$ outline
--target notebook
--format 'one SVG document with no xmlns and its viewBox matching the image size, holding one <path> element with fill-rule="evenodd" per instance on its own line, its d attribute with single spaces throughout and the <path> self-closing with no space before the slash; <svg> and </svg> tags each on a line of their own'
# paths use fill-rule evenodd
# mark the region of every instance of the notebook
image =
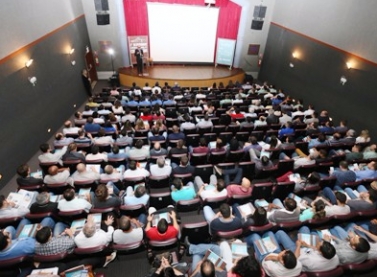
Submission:
<svg viewBox="0 0 377 277">
<path fill-rule="evenodd" d="M 154 227 L 156 227 L 159 221 L 159 220 L 164 219 L 170 224 L 171 222 L 169 215 L 166 211 L 165 213 L 153 214 L 152 225 Z"/>
<path fill-rule="evenodd" d="M 39 224 L 25 224 L 21 230 L 17 233 L 16 237 L 19 238 L 31 237 L 34 238 L 36 234 L 37 230 Z"/>
<path fill-rule="evenodd" d="M 260 253 L 261 253 L 261 255 L 274 252 L 277 248 L 277 246 L 273 240 L 272 241 L 270 237 L 266 237 L 255 241 L 255 245 Z"/>
<path fill-rule="evenodd" d="M 298 235 L 298 239 L 303 241 L 309 245 L 314 246 L 316 246 L 319 240 L 320 240 L 318 236 L 313 235 L 309 234 L 305 234 L 299 233 Z"/>
<path fill-rule="evenodd" d="M 249 201 L 248 203 L 241 205 L 240 205 L 237 207 L 239 211 L 244 218 L 252 214 L 254 214 L 255 210 L 255 208 Z"/>
<path fill-rule="evenodd" d="M 26 208 L 30 208 L 31 204 L 35 202 L 36 194 L 37 196 L 38 192 L 29 191 L 21 189 L 17 192 L 13 192 L 9 193 L 8 198 L 7 196 L 7 201 L 10 201 L 15 203 L 15 208 L 21 207 Z"/>
<path fill-rule="evenodd" d="M 255 203 L 254 201 L 255 206 L 259 207 L 263 207 L 266 208 L 270 205 L 269 204 L 265 199 L 257 199 L 259 200 L 255 200 Z"/>
<path fill-rule="evenodd" d="M 211 261 L 215 266 L 216 267 L 220 268 L 225 269 L 226 265 L 226 262 L 219 256 L 210 250 L 208 249 L 204 258 L 204 260 L 206 259 Z"/>
<path fill-rule="evenodd" d="M 77 235 L 83 228 L 87 220 L 86 218 L 81 218 L 83 219 L 77 219 L 72 221 L 71 225 L 72 226 L 70 227 L 75 229 L 75 231 L 74 235 Z M 88 217 L 93 217 L 94 221 L 96 225 L 96 229 L 98 230 L 101 228 L 102 214 L 100 213 L 95 213 L 93 214 L 89 214 Z"/>
<path fill-rule="evenodd" d="M 82 199 L 86 199 L 86 195 L 89 194 L 90 194 L 91 188 L 80 188 L 79 192 L 78 193 L 77 197 Z"/>
<path fill-rule="evenodd" d="M 234 242 L 231 244 L 232 256 L 234 260 L 239 258 L 244 257 L 249 255 L 247 249 L 247 244 L 242 242 Z"/>
</svg>

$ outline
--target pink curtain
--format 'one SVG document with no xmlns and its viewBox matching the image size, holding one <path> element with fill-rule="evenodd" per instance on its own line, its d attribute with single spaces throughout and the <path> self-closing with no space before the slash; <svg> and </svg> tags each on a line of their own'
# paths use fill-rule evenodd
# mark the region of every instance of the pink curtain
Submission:
<svg viewBox="0 0 377 277">
<path fill-rule="evenodd" d="M 145 35 L 149 35 L 148 24 L 147 6 L 146 4 L 147 0 L 123 0 L 124 6 L 124 10 L 126 21 L 126 28 L 128 36 Z M 217 33 L 217 38 L 221 38 L 236 39 L 239 25 L 241 10 L 242 8 L 229 0 L 216 0 L 216 7 L 220 7 L 219 18 Z M 178 4 L 195 5 L 204 6 L 204 0 L 149 0 L 148 2 L 174 3 Z"/>
</svg>

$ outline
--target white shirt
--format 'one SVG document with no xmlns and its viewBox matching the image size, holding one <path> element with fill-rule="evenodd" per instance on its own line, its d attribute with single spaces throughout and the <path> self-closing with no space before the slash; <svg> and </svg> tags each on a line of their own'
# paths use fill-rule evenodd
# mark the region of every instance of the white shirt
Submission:
<svg viewBox="0 0 377 277">
<path fill-rule="evenodd" d="M 49 163 L 60 162 L 62 156 L 66 153 L 67 149 L 67 146 L 64 146 L 61 150 L 57 151 L 54 153 L 49 153 L 51 152 L 41 154 L 38 158 L 40 163 Z"/>
<path fill-rule="evenodd" d="M 143 238 L 143 229 L 141 228 L 134 228 L 129 232 L 123 232 L 122 230 L 118 229 L 114 231 L 113 236 L 113 242 L 119 244 L 126 244 L 138 242 L 142 240 Z"/>
<path fill-rule="evenodd" d="M 65 171 L 59 172 L 55 175 L 51 176 L 52 175 L 46 175 L 44 178 L 44 183 L 47 184 L 53 184 L 66 182 L 69 177 L 70 177 L 70 172 L 67 170 L 63 170 Z"/>
<path fill-rule="evenodd" d="M 125 178 L 142 177 L 149 177 L 150 173 L 146 170 L 143 168 L 137 168 L 134 170 L 127 169 L 124 173 L 123 177 Z"/>
<path fill-rule="evenodd" d="M 345 215 L 350 213 L 350 207 L 348 205 L 342 206 L 336 205 L 332 205 L 334 206 L 326 206 L 325 208 L 325 212 L 327 217 L 335 215 Z"/>
<path fill-rule="evenodd" d="M 218 189 L 205 189 L 200 193 L 200 197 L 204 200 L 210 198 L 225 196 L 227 196 L 227 191 L 228 190 L 224 189 L 220 192 L 216 190 Z"/>
<path fill-rule="evenodd" d="M 297 262 L 296 267 L 292 269 L 288 269 L 285 267 L 279 262 L 268 260 L 267 262 L 265 258 L 262 262 L 262 266 L 268 276 L 273 277 L 283 277 L 281 276 L 287 277 L 291 277 L 298 276 L 301 272 L 302 268 L 302 264 L 298 261 Z M 268 254 L 271 255 L 278 255 L 276 254 Z"/>
<path fill-rule="evenodd" d="M 82 230 L 77 236 L 76 236 L 74 240 L 77 247 L 84 248 L 88 248 L 97 246 L 102 245 L 108 245 L 110 241 L 111 243 L 112 237 L 112 233 L 114 232 L 114 228 L 112 226 L 108 226 L 108 231 L 106 232 L 101 229 L 97 230 L 93 236 L 88 238 L 84 234 Z"/>
<path fill-rule="evenodd" d="M 152 176 L 170 176 L 170 175 L 172 171 L 172 167 L 169 165 L 164 165 L 164 167 L 160 167 L 156 164 L 154 164 L 150 166 L 150 172 Z"/>
<path fill-rule="evenodd" d="M 60 200 L 58 203 L 58 209 L 61 211 L 74 211 L 83 209 L 84 210 L 88 213 L 92 206 L 91 202 L 90 204 L 86 199 L 77 198 L 76 197 L 70 201 L 68 201 L 65 199 Z"/>
</svg>

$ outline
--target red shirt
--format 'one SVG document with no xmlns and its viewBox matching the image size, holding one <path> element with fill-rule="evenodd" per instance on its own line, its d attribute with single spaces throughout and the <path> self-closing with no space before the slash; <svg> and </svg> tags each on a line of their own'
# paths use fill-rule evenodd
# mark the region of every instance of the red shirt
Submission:
<svg viewBox="0 0 377 277">
<path fill-rule="evenodd" d="M 238 114 L 234 113 L 229 115 L 232 117 L 230 118 L 235 119 L 239 119 L 244 118 L 244 115 L 240 113 Z"/>
<path fill-rule="evenodd" d="M 147 237 L 151 240 L 161 241 L 168 240 L 174 238 L 176 238 L 178 235 L 178 230 L 176 230 L 174 226 L 170 225 L 169 225 L 167 230 L 165 234 L 160 234 L 155 226 L 149 229 L 146 233 Z"/>
<path fill-rule="evenodd" d="M 139 117 L 144 121 L 152 121 L 153 120 L 153 116 L 151 115 L 144 115 Z"/>
</svg>

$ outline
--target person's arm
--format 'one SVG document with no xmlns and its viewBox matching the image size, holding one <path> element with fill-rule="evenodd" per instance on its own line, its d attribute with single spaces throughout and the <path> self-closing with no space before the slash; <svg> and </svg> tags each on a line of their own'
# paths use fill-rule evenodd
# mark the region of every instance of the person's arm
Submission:
<svg viewBox="0 0 377 277">
<path fill-rule="evenodd" d="M 264 260 L 265 261 L 270 261 L 268 260 L 277 262 L 279 261 L 278 256 L 278 254 L 272 253 L 268 255 L 267 255 Z"/>
<path fill-rule="evenodd" d="M 169 214 L 170 218 L 172 219 L 174 228 L 179 232 L 180 228 L 176 218 L 176 214 L 175 211 L 172 210 Z"/>
<path fill-rule="evenodd" d="M 195 269 L 190 276 L 191 277 L 195 276 L 199 271 L 200 273 L 200 269 L 202 261 L 203 260 L 199 261 Z"/>
<path fill-rule="evenodd" d="M 366 234 L 366 235 L 374 241 L 377 242 L 377 236 L 366 230 L 360 226 L 356 225 L 355 224 L 354 229 L 355 229 Z"/>
<path fill-rule="evenodd" d="M 147 224 L 145 228 L 145 232 L 149 231 L 151 228 L 152 221 L 153 217 L 152 215 L 148 215 L 147 220 Z"/>
</svg>

